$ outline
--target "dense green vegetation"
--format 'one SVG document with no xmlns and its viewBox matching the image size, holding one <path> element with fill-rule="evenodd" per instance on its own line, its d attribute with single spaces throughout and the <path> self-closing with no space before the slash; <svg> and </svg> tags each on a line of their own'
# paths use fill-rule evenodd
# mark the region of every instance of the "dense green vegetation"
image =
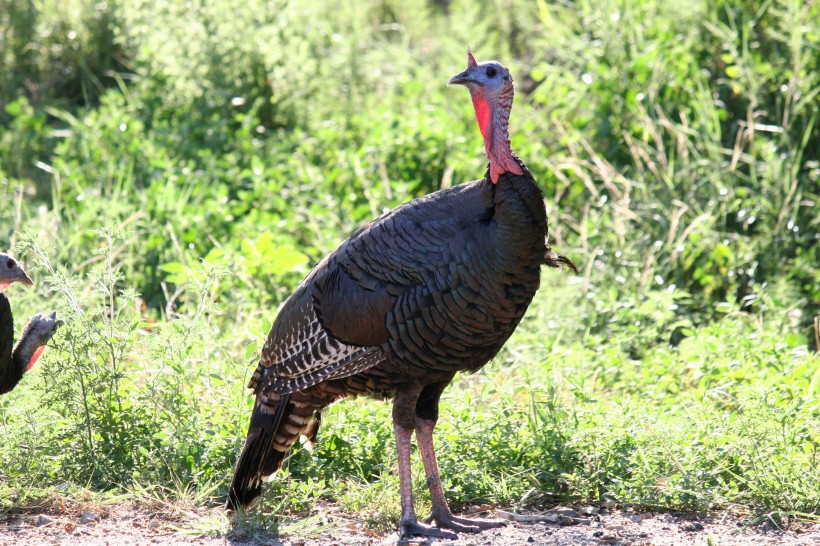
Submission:
<svg viewBox="0 0 820 546">
<path fill-rule="evenodd" d="M 453 502 L 540 506 L 553 502 L 614 502 L 645 507 L 820 513 L 820 367 L 811 320 L 820 313 L 820 26 L 820 3 L 791 0 L 747 1 L 411 1 L 126 2 L 0 0 L 0 243 L 22 258 L 37 281 L 35 289 L 9 288 L 19 329 L 29 315 L 55 307 L 66 322 L 41 362 L 14 392 L 0 399 L 0 509 L 23 505 L 54 490 L 139 491 L 215 503 L 224 492 L 246 428 L 251 399 L 244 388 L 277 308 L 311 266 L 361 223 L 410 198 L 482 175 L 483 151 L 466 92 L 444 85 L 463 65 L 466 44 L 481 58 L 498 58 L 514 71 L 518 93 L 511 121 L 512 148 L 527 162 L 546 195 L 554 245 L 582 267 L 580 278 L 545 271 L 542 289 L 516 335 L 497 359 L 478 375 L 461 377 L 446 393 L 438 438 L 446 492 Z M 268 486 L 265 513 L 288 514 L 328 498 L 384 527 L 392 526 L 399 509 L 388 404 L 358 399 L 334 406 L 324 421 L 317 452 L 297 452 L 288 472 Z"/>
</svg>

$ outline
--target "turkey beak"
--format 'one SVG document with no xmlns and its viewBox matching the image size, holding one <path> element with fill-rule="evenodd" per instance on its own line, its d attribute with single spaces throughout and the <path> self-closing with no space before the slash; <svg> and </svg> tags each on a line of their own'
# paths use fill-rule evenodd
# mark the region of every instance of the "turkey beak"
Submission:
<svg viewBox="0 0 820 546">
<path fill-rule="evenodd" d="M 32 280 L 24 271 L 20 270 L 19 275 L 19 282 L 20 282 L 26 285 L 31 286 L 34 284 Z"/>
<path fill-rule="evenodd" d="M 461 73 L 455 75 L 448 80 L 448 85 L 454 84 L 467 85 L 473 83 L 478 83 L 472 77 L 470 69 L 462 71 Z"/>
</svg>

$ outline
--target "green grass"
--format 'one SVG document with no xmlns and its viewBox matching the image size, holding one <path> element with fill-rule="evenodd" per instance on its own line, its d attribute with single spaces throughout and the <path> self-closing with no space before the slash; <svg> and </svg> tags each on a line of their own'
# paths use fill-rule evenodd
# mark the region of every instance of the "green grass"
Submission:
<svg viewBox="0 0 820 546">
<path fill-rule="evenodd" d="M 38 285 L 9 288 L 19 331 L 28 315 L 54 308 L 67 321 L 36 368 L 13 393 L 0 398 L 0 510 L 33 505 L 58 495 L 214 508 L 223 496 L 246 430 L 251 398 L 244 389 L 276 310 L 312 265 L 363 222 L 413 197 L 482 175 L 482 146 L 465 90 L 445 88 L 448 77 L 463 67 L 466 44 L 511 66 L 518 86 L 511 127 L 513 149 L 527 162 L 546 195 L 553 243 L 582 268 L 578 278 L 545 271 L 542 289 L 508 347 L 479 374 L 458 378 L 445 395 L 436 437 L 446 493 L 453 505 L 492 504 L 532 507 L 613 499 L 620 505 L 671 510 L 820 514 L 820 369 L 813 320 L 820 312 L 820 118 L 820 3 L 783 0 L 678 3 L 661 0 L 623 2 L 392 2 L 214 2 L 17 2 L 0 0 L 0 200 L 0 243 L 24 258 Z M 310 509 L 331 502 L 382 529 L 393 527 L 399 508 L 389 404 L 358 398 L 328 410 L 315 452 L 299 451 L 266 492 L 262 510 L 246 521 L 248 529 L 305 533 L 319 526 Z M 427 503 L 419 460 L 414 460 L 420 503 Z M 223 530 L 212 518 L 194 524 L 201 533 Z"/>
</svg>

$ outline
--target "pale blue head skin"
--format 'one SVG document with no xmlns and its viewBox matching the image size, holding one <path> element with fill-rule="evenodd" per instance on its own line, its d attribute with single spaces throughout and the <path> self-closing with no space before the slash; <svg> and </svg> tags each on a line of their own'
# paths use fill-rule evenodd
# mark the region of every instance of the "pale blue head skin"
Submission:
<svg viewBox="0 0 820 546">
<path fill-rule="evenodd" d="M 0 292 L 3 292 L 8 286 L 14 282 L 20 282 L 30 286 L 34 282 L 28 277 L 21 264 L 8 254 L 0 253 Z"/>
</svg>

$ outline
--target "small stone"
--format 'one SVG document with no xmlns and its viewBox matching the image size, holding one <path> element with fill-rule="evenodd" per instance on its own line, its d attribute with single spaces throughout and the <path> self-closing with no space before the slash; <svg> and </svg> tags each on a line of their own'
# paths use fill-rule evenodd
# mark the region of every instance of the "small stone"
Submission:
<svg viewBox="0 0 820 546">
<path fill-rule="evenodd" d="M 527 542 L 530 543 L 534 543 L 535 541 L 535 540 L 531 535 L 529 538 L 528 536 Z"/>
<path fill-rule="evenodd" d="M 550 512 L 557 515 L 566 517 L 575 518 L 581 515 L 575 509 L 567 507 L 562 507 L 560 506 L 550 510 Z"/>
<path fill-rule="evenodd" d="M 640 523 L 642 522 L 642 518 L 641 516 L 636 514 L 631 516 L 630 519 L 633 523 Z"/>
<path fill-rule="evenodd" d="M 159 527 L 160 526 L 160 522 L 158 520 L 154 519 L 153 519 L 149 522 L 148 527 L 151 529 L 155 529 Z"/>
<path fill-rule="evenodd" d="M 600 537 L 599 540 L 602 543 L 608 544 L 612 544 L 616 543 L 620 541 L 620 537 L 617 535 L 607 534 L 605 535 Z"/>
<path fill-rule="evenodd" d="M 573 525 L 577 523 L 575 518 L 568 516 L 563 515 L 559 515 L 559 522 L 561 526 Z"/>
<path fill-rule="evenodd" d="M 612 499 L 610 498 L 604 498 L 601 503 L 602 508 L 611 509 L 615 507 L 617 503 Z"/>
<path fill-rule="evenodd" d="M 94 526 L 100 518 L 95 514 L 88 512 L 83 512 L 83 513 L 79 521 L 80 524 L 85 525 Z"/>
<path fill-rule="evenodd" d="M 598 509 L 592 506 L 585 506 L 578 509 L 579 513 L 583 515 L 588 516 L 598 515 L 599 511 Z"/>
<path fill-rule="evenodd" d="M 229 533 L 229 538 L 238 541 L 242 542 L 250 540 L 250 534 L 244 528 L 239 530 L 235 530 Z M 152 520 L 149 523 L 149 527 L 153 525 L 156 520 Z M 157 525 L 151 528 L 154 528 L 159 525 Z"/>
<path fill-rule="evenodd" d="M 36 526 L 43 526 L 51 524 L 53 520 L 47 516 L 43 515 L 39 515 L 36 522 Z"/>
<path fill-rule="evenodd" d="M 681 524 L 681 529 L 688 532 L 699 531 L 704 529 L 703 525 L 698 522 L 690 522 L 688 521 Z"/>
</svg>

